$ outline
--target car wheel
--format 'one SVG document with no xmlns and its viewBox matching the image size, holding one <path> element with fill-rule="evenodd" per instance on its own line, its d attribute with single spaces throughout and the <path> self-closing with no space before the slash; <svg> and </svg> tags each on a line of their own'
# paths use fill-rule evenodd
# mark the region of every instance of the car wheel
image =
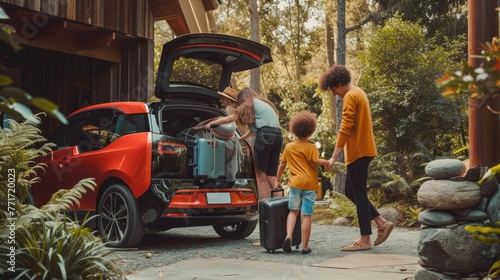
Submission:
<svg viewBox="0 0 500 280">
<path fill-rule="evenodd" d="M 137 203 L 131 192 L 124 186 L 119 184 L 115 184 L 106 189 L 99 202 L 97 211 L 98 217 L 98 230 L 104 241 L 108 247 L 122 248 L 131 247 L 136 247 L 141 241 L 145 232 L 144 225 L 140 217 Z"/>
<path fill-rule="evenodd" d="M 226 239 L 242 239 L 248 237 L 255 229 L 259 220 L 253 220 L 255 221 L 241 222 L 235 224 L 227 225 L 214 225 L 213 227 L 219 236 Z"/>
</svg>

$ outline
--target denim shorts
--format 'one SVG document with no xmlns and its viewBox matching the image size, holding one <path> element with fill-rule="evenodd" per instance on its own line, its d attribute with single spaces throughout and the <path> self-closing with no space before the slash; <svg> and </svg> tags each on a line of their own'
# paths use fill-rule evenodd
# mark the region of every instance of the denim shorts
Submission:
<svg viewBox="0 0 500 280">
<path fill-rule="evenodd" d="M 257 131 L 254 144 L 254 153 L 256 168 L 260 170 L 265 171 L 266 175 L 271 176 L 276 176 L 278 168 L 280 155 L 283 142 L 283 138 L 282 133 L 280 128 L 276 128 L 264 126 Z"/>
<path fill-rule="evenodd" d="M 314 212 L 313 207 L 317 195 L 315 191 L 298 189 L 290 186 L 289 193 L 289 199 L 288 208 L 291 210 L 301 210 L 301 215 L 313 215 Z"/>
</svg>

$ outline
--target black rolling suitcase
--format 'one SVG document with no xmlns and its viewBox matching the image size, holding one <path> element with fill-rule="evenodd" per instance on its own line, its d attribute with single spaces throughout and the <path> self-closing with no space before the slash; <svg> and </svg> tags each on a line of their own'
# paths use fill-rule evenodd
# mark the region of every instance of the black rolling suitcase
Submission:
<svg viewBox="0 0 500 280">
<path fill-rule="evenodd" d="M 286 222 L 289 211 L 288 206 L 288 202 L 289 198 L 285 196 L 279 197 L 273 197 L 274 192 L 282 192 L 284 195 L 284 189 L 271 190 L 271 198 L 262 199 L 259 203 L 259 220 L 260 242 L 261 246 L 265 248 L 269 252 L 275 252 L 276 249 L 281 249 L 286 236 Z M 298 249 L 301 242 L 301 220 L 299 212 L 292 237 L 292 248 L 294 245 Z"/>
</svg>

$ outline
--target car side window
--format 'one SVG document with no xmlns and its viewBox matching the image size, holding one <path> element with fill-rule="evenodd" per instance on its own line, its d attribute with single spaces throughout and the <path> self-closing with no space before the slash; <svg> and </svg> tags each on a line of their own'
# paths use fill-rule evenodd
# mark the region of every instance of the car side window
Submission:
<svg viewBox="0 0 500 280">
<path fill-rule="evenodd" d="M 133 133 L 140 132 L 144 132 L 148 130 L 146 118 L 146 114 L 139 114 L 129 115 L 122 113 L 118 113 L 115 117 L 116 121 L 115 125 L 112 126 L 111 132 L 112 136 L 110 140 L 111 142 L 122 136 Z"/>
<path fill-rule="evenodd" d="M 103 148 L 109 144 L 113 136 L 110 129 L 113 122 L 113 117 L 115 114 L 114 110 L 110 109 L 104 109 L 102 110 L 96 110 L 91 112 L 89 116 L 84 122 L 81 128 L 78 144 L 80 152 L 84 152 L 98 150 Z"/>
<path fill-rule="evenodd" d="M 88 113 L 85 113 L 78 115 L 69 119 L 69 123 L 66 125 L 62 125 L 58 127 L 48 140 L 48 141 L 56 144 L 56 149 L 60 149 L 73 146 L 77 146 L 79 142 L 80 138 L 81 130 L 85 121 L 88 117 Z"/>
</svg>

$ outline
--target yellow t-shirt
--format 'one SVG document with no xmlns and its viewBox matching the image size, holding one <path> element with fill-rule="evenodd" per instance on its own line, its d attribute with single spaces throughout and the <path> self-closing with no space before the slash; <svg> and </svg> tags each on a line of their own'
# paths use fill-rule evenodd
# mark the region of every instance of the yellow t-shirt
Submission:
<svg viewBox="0 0 500 280">
<path fill-rule="evenodd" d="M 287 144 L 285 147 L 281 157 L 281 161 L 286 162 L 290 172 L 289 185 L 295 188 L 306 190 L 310 190 L 317 191 L 318 181 L 317 177 L 318 175 L 317 165 L 319 158 L 319 152 L 315 145 L 308 142 L 296 141 Z"/>
<path fill-rule="evenodd" d="M 362 157 L 368 156 L 373 157 L 377 155 L 374 139 L 372 124 L 371 111 L 368 99 L 366 93 L 358 87 L 354 87 L 346 93 L 343 99 L 342 119 L 337 139 L 336 147 L 344 148 L 346 166 L 347 165 Z"/>
</svg>

